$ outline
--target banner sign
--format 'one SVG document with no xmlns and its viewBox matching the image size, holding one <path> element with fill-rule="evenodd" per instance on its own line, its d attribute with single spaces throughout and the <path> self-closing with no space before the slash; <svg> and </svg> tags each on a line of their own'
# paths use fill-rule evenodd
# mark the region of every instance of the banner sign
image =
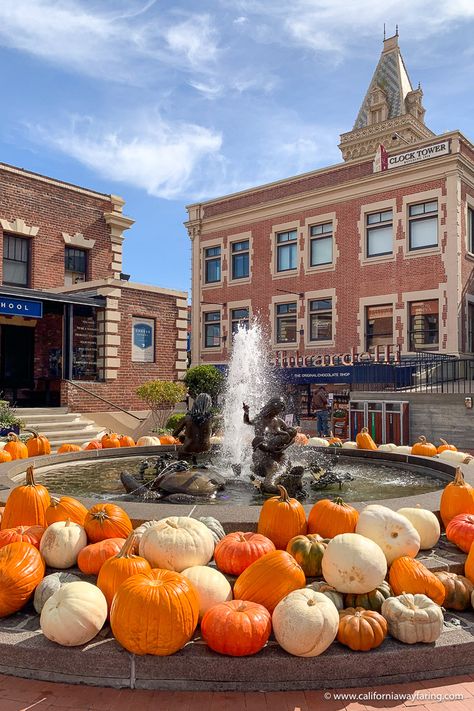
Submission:
<svg viewBox="0 0 474 711">
<path fill-rule="evenodd" d="M 132 327 L 132 362 L 154 362 L 154 327 L 155 325 L 153 320 L 138 318 L 133 318 Z"/>
<path fill-rule="evenodd" d="M 299 368 L 291 368 L 281 369 L 279 375 L 282 379 L 295 385 L 302 384 L 322 383 L 327 384 L 333 383 L 340 384 L 348 384 L 352 383 L 353 377 L 353 368 L 345 366 L 336 366 L 334 367 L 308 368 L 301 367 Z"/>
<path fill-rule="evenodd" d="M 383 146 L 379 146 L 373 164 L 373 171 L 378 172 L 408 165 L 437 157 L 443 156 L 450 153 L 450 141 L 446 140 L 431 145 L 407 151 L 394 155 L 389 156 Z"/>
<path fill-rule="evenodd" d="M 43 304 L 39 301 L 33 301 L 20 299 L 16 299 L 0 295 L 0 314 L 20 316 L 28 318 L 42 318 L 43 314 Z"/>
</svg>

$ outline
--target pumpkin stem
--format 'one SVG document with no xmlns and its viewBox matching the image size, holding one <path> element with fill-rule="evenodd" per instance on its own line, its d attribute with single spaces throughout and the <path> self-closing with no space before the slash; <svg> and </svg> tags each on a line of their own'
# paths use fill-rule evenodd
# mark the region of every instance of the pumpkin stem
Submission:
<svg viewBox="0 0 474 711">
<path fill-rule="evenodd" d="M 287 503 L 291 502 L 290 501 L 290 498 L 286 489 L 286 488 L 281 485 L 277 485 L 280 492 L 280 501 Z"/>
<path fill-rule="evenodd" d="M 69 518 L 67 518 L 65 522 L 65 527 L 69 527 L 71 524 L 71 519 Z"/>
<path fill-rule="evenodd" d="M 442 445 L 448 445 L 448 443 L 445 439 L 441 438 L 439 438 Z"/>
<path fill-rule="evenodd" d="M 50 499 L 50 505 L 55 508 L 60 504 L 60 499 L 57 497 L 51 496 Z"/>
<path fill-rule="evenodd" d="M 455 480 L 451 483 L 455 486 L 466 486 L 465 479 L 464 481 L 464 476 L 460 468 L 459 467 L 456 469 L 456 473 L 454 479 Z"/>
<path fill-rule="evenodd" d="M 93 518 L 97 519 L 101 523 L 105 520 L 109 518 L 107 512 L 103 510 L 98 510 L 100 511 L 97 511 L 92 514 Z"/>
<path fill-rule="evenodd" d="M 337 496 L 333 501 L 333 503 L 342 506 L 346 506 L 346 504 L 341 497 Z"/>
<path fill-rule="evenodd" d="M 241 533 L 239 531 L 238 536 L 238 541 L 244 543 L 246 542 L 245 536 Z"/>
<path fill-rule="evenodd" d="M 9 441 L 17 442 L 19 441 L 19 437 L 13 432 L 9 432 L 11 433 L 8 433 L 7 437 Z"/>
<path fill-rule="evenodd" d="M 34 470 L 33 466 L 28 466 L 26 472 L 26 485 L 29 486 L 35 486 L 34 474 Z"/>
<path fill-rule="evenodd" d="M 424 436 L 419 436 L 419 438 L 418 439 L 421 444 L 425 444 L 427 441 L 426 437 Z"/>
<path fill-rule="evenodd" d="M 167 519 L 166 522 L 167 525 L 173 528 L 177 529 L 178 527 L 176 523 L 177 522 L 172 521 L 169 519 Z"/>
<path fill-rule="evenodd" d="M 243 612 L 247 609 L 247 606 L 245 601 L 240 601 L 240 603 L 236 611 Z"/>
<path fill-rule="evenodd" d="M 134 557 L 134 554 L 132 552 L 133 549 L 137 540 L 137 535 L 132 531 L 128 536 L 120 551 L 115 557 L 118 558 L 127 558 Z"/>
<path fill-rule="evenodd" d="M 34 439 L 39 437 L 39 433 L 34 430 L 31 430 L 31 437 L 28 439 Z"/>
<path fill-rule="evenodd" d="M 360 432 L 366 434 L 364 433 L 368 433 L 368 429 L 367 427 L 363 427 Z"/>
</svg>

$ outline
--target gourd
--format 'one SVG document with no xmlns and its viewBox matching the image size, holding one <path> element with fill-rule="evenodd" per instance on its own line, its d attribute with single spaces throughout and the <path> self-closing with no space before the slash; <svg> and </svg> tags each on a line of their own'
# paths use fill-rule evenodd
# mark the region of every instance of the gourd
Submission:
<svg viewBox="0 0 474 711">
<path fill-rule="evenodd" d="M 465 562 L 465 570 L 464 568 L 465 576 L 474 584 L 474 546 L 472 546 L 469 552 Z"/>
<path fill-rule="evenodd" d="M 436 456 L 440 459 L 454 465 L 467 464 L 473 461 L 474 458 L 466 452 L 455 451 L 451 450 L 444 450 Z"/>
<path fill-rule="evenodd" d="M 266 537 L 260 534 L 251 532 L 239 532 L 228 533 L 222 540 L 217 543 L 214 553 L 214 559 L 218 569 L 222 572 L 231 575 L 238 576 L 254 562 L 270 551 L 274 551 L 275 547 L 272 541 Z"/>
<path fill-rule="evenodd" d="M 314 657 L 319 655 L 327 649 L 337 636 L 339 622 L 339 614 L 335 606 L 324 594 L 316 592 L 308 587 L 292 592 L 279 602 L 274 611 L 272 617 L 273 632 L 277 641 L 284 650 L 296 656 L 307 657 Z"/>
<path fill-rule="evenodd" d="M 446 528 L 446 536 L 449 541 L 453 543 L 465 553 L 469 553 L 471 546 L 474 541 L 474 515 L 461 513 L 451 519 Z"/>
<path fill-rule="evenodd" d="M 47 526 L 58 521 L 64 521 L 68 519 L 73 522 L 83 526 L 88 512 L 85 506 L 79 501 L 73 497 L 65 496 L 58 498 L 53 496 L 51 497 L 50 504 L 46 510 L 45 515 Z"/>
<path fill-rule="evenodd" d="M 216 518 L 212 517 L 198 517 L 197 520 L 203 523 L 208 527 L 212 534 L 216 545 L 226 534 L 223 527 L 221 523 Z"/>
<path fill-rule="evenodd" d="M 100 569 L 97 581 L 97 585 L 102 591 L 107 601 L 109 610 L 115 594 L 118 588 L 125 580 L 134 575 L 142 573 L 147 573 L 151 571 L 151 567 L 147 560 L 139 556 L 133 554 L 134 543 L 136 539 L 134 533 L 131 533 L 124 543 L 119 552 L 114 556 L 107 559 Z"/>
<path fill-rule="evenodd" d="M 311 446 L 322 447 L 328 447 L 329 445 L 328 440 L 321 437 L 315 437 L 317 436 L 309 438 L 307 444 Z"/>
<path fill-rule="evenodd" d="M 278 485 L 280 495 L 268 499 L 262 506 L 259 517 L 257 532 L 269 538 L 274 544 L 277 549 L 285 550 L 288 543 L 295 535 L 306 534 L 307 528 L 305 511 L 300 502 L 296 499 L 289 497 L 285 487 Z"/>
<path fill-rule="evenodd" d="M 178 572 L 195 565 L 205 565 L 211 560 L 214 550 L 214 539 L 208 527 L 200 521 L 187 517 L 175 517 L 160 520 L 156 524 L 145 531 L 139 543 L 139 554 L 147 560 L 153 568 L 162 568 Z"/>
<path fill-rule="evenodd" d="M 39 526 L 19 526 L 9 529 L 4 529 L 0 531 L 0 548 L 4 547 L 4 546 L 14 542 L 27 542 L 31 544 L 36 548 L 39 549 L 40 542 L 46 528 Z"/>
<path fill-rule="evenodd" d="M 341 497 L 336 497 L 334 501 L 327 499 L 323 499 L 317 502 L 311 509 L 308 519 L 308 533 L 317 533 L 324 538 L 332 538 L 338 534 L 355 532 L 359 514 L 357 510 L 343 501 Z"/>
<path fill-rule="evenodd" d="M 12 461 L 12 457 L 11 454 L 3 449 L 0 449 L 0 464 L 7 463 Z"/>
<path fill-rule="evenodd" d="M 136 445 L 139 446 L 149 447 L 152 446 L 158 446 L 162 445 L 158 437 L 150 436 L 142 436 L 137 440 Z"/>
<path fill-rule="evenodd" d="M 282 599 L 291 592 L 305 586 L 306 580 L 303 570 L 289 553 L 279 550 L 275 550 L 264 555 L 245 569 L 237 579 L 234 586 L 234 599 L 249 600 L 261 604 L 271 612 Z"/>
<path fill-rule="evenodd" d="M 232 599 L 232 589 L 230 584 L 224 575 L 217 570 L 207 566 L 192 566 L 182 571 L 182 575 L 190 581 L 198 593 L 199 603 L 199 620 L 201 620 L 206 612 L 215 605 Z"/>
<path fill-rule="evenodd" d="M 213 651 L 230 656 L 246 656 L 254 654 L 261 650 L 267 642 L 271 632 L 271 616 L 267 609 L 258 603 L 240 600 L 231 600 L 216 605 L 208 610 L 201 621 L 201 634 L 206 643 Z"/>
<path fill-rule="evenodd" d="M 88 575 L 98 575 L 101 568 L 105 561 L 119 553 L 126 539 L 122 538 L 110 538 L 94 543 L 85 546 L 78 554 L 77 564 L 82 573 Z"/>
<path fill-rule="evenodd" d="M 382 452 L 392 452 L 396 450 L 397 446 L 393 443 L 386 443 L 378 446 L 377 451 Z"/>
<path fill-rule="evenodd" d="M 324 581 L 316 581 L 312 583 L 305 586 L 315 591 L 323 594 L 331 600 L 337 609 L 338 611 L 344 609 L 344 596 L 340 593 L 333 587 Z"/>
<path fill-rule="evenodd" d="M 109 432 L 104 435 L 101 439 L 102 449 L 110 448 L 117 448 L 121 447 L 118 434 Z"/>
<path fill-rule="evenodd" d="M 412 453 L 412 447 L 407 445 L 398 445 L 393 449 L 393 453 L 405 455 L 411 455 Z"/>
<path fill-rule="evenodd" d="M 84 581 L 78 581 L 64 585 L 51 595 L 42 608 L 40 619 L 40 624 L 43 634 L 50 640 L 64 646 L 77 646 L 85 644 L 95 637 L 103 626 L 107 617 L 107 603 L 102 593 L 96 586 Z"/>
<path fill-rule="evenodd" d="M 417 531 L 407 518 L 382 505 L 374 504 L 368 506 L 360 513 L 356 528 L 356 532 L 372 540 L 379 545 L 386 557 L 389 565 L 396 559 L 401 556 L 408 556 L 415 557 L 420 549 L 420 537 Z"/>
<path fill-rule="evenodd" d="M 433 602 L 430 598 L 423 594 L 403 594 L 397 597 L 388 598 L 382 605 L 382 616 L 387 620 L 389 633 L 396 639 L 408 644 L 412 644 L 420 642 L 433 643 L 440 637 L 443 629 L 443 614 L 440 606 Z"/>
<path fill-rule="evenodd" d="M 363 427 L 360 432 L 356 436 L 356 444 L 359 449 L 370 450 L 374 451 L 377 450 L 377 446 L 370 435 L 367 427 Z"/>
<path fill-rule="evenodd" d="M 132 447 L 136 446 L 135 443 L 134 439 L 130 436 L 126 435 L 122 435 L 119 437 L 119 441 L 120 447 Z"/>
<path fill-rule="evenodd" d="M 26 441 L 26 445 L 29 457 L 41 456 L 42 455 L 47 455 L 51 453 L 51 447 L 49 441 L 45 435 L 40 435 L 34 431 L 32 431 L 32 436 Z"/>
<path fill-rule="evenodd" d="M 318 577 L 322 575 L 322 559 L 327 545 L 327 541 L 317 534 L 311 534 L 307 535 L 300 535 L 296 536 L 290 540 L 287 546 L 287 551 L 298 563 L 307 577 Z"/>
<path fill-rule="evenodd" d="M 21 609 L 26 603 L 44 576 L 45 568 L 44 560 L 37 549 L 29 543 L 23 542 L 15 542 L 0 548 L 0 617 L 5 617 Z"/>
<path fill-rule="evenodd" d="M 339 626 L 337 636 L 337 641 L 355 651 L 367 651 L 379 647 L 387 636 L 388 628 L 387 621 L 379 612 L 358 607 L 350 607 L 339 612 Z"/>
<path fill-rule="evenodd" d="M 45 512 L 50 502 L 50 498 L 48 490 L 43 485 L 35 483 L 32 465 L 26 470 L 26 481 L 24 485 L 18 486 L 11 491 L 7 499 L 1 523 L 1 529 L 12 528 L 20 525 L 31 526 L 38 525 L 44 527 L 46 526 Z"/>
<path fill-rule="evenodd" d="M 71 443 L 63 443 L 57 450 L 57 454 L 66 453 L 70 453 L 77 452 L 81 451 L 81 447 L 78 445 Z"/>
<path fill-rule="evenodd" d="M 441 571 L 433 574 L 440 580 L 444 587 L 445 591 L 445 598 L 443 602 L 443 607 L 449 609 L 461 611 L 466 610 L 470 605 L 472 595 L 474 591 L 474 584 L 466 577 L 453 573 Z"/>
<path fill-rule="evenodd" d="M 440 525 L 438 519 L 434 513 L 417 505 L 416 507 L 400 508 L 397 513 L 407 518 L 412 524 L 417 531 L 420 537 L 420 550 L 432 549 L 437 544 L 440 537 Z"/>
<path fill-rule="evenodd" d="M 59 521 L 50 525 L 46 530 L 40 542 L 40 551 L 46 563 L 49 567 L 61 569 L 69 568 L 76 564 L 79 552 L 87 545 L 87 537 L 84 529 L 81 525 L 68 521 Z"/>
<path fill-rule="evenodd" d="M 19 438 L 16 434 L 11 432 L 9 433 L 7 438 L 8 440 L 3 449 L 6 453 L 10 454 L 12 460 L 23 459 L 28 458 L 28 450 L 26 446 Z"/>
<path fill-rule="evenodd" d="M 440 507 L 440 514 L 445 528 L 453 518 L 459 514 L 474 514 L 474 489 L 464 479 L 461 469 L 458 467 L 453 481 L 448 484 L 444 489 L 441 496 Z"/>
<path fill-rule="evenodd" d="M 97 542 L 106 538 L 125 538 L 132 532 L 132 525 L 130 519 L 125 511 L 120 507 L 111 503 L 99 503 L 90 508 L 85 518 L 84 525 L 90 543 Z"/>
<path fill-rule="evenodd" d="M 322 562 L 322 571 L 325 580 L 338 591 L 342 593 L 366 593 L 373 590 L 383 582 L 387 571 L 387 565 L 386 558 L 381 548 L 374 542 L 356 533 L 339 534 L 328 543 Z"/>
<path fill-rule="evenodd" d="M 100 441 L 96 440 L 90 440 L 92 441 L 85 442 L 81 447 L 82 450 L 87 451 L 97 450 L 102 449 L 102 445 Z"/>
<path fill-rule="evenodd" d="M 338 447 L 338 448 L 342 447 L 342 440 L 338 437 L 331 436 L 327 439 L 329 446 Z"/>
<path fill-rule="evenodd" d="M 116 640 L 128 651 L 137 655 L 150 654 L 160 656 L 173 654 L 183 647 L 191 638 L 198 622 L 199 602 L 197 591 L 185 577 L 175 572 L 161 569 L 154 569 L 149 572 L 131 576 L 120 585 L 114 597 L 110 613 L 111 628 Z"/>
<path fill-rule="evenodd" d="M 441 438 L 440 439 L 441 444 L 437 449 L 437 453 L 440 454 L 445 451 L 457 451 L 457 447 L 453 445 L 448 443 L 445 439 Z"/>
<path fill-rule="evenodd" d="M 349 441 L 345 441 L 342 445 L 342 449 L 358 449 L 358 447 L 357 442 L 347 440 Z"/>
<path fill-rule="evenodd" d="M 393 592 L 388 582 L 383 581 L 377 588 L 365 594 L 347 594 L 345 597 L 345 607 L 350 608 L 362 608 L 373 611 L 380 612 L 384 601 L 393 595 Z"/>
<path fill-rule="evenodd" d="M 74 574 L 67 572 L 57 572 L 45 576 L 36 588 L 34 595 L 33 604 L 37 613 L 40 614 L 46 602 L 58 589 L 66 584 L 79 581 L 81 579 Z"/>
<path fill-rule="evenodd" d="M 412 455 L 427 457 L 434 457 L 437 453 L 437 448 L 431 443 L 427 442 L 426 437 L 420 435 L 418 442 L 412 446 Z"/>
<path fill-rule="evenodd" d="M 396 596 L 403 593 L 422 594 L 427 596 L 439 605 L 442 605 L 445 597 L 445 590 L 443 585 L 440 580 L 421 563 L 411 557 L 403 556 L 395 560 L 392 564 L 389 571 L 389 582 Z"/>
</svg>

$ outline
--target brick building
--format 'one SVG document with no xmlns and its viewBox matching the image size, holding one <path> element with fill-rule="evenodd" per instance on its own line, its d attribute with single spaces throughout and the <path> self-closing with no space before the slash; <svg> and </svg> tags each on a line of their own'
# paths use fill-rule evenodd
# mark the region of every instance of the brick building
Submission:
<svg viewBox="0 0 474 711">
<path fill-rule="evenodd" d="M 125 231 L 135 222 L 122 213 L 124 202 L 119 196 L 102 194 L 0 163 L 0 370 L 0 371 L 0 390 L 6 398 L 20 406 L 67 406 L 70 410 L 90 412 L 111 409 L 90 392 L 127 409 L 143 409 L 143 403 L 134 395 L 138 385 L 152 379 L 176 380 L 183 376 L 186 368 L 187 293 L 133 283 L 122 272 L 122 246 Z"/>
<path fill-rule="evenodd" d="M 190 205 L 186 224 L 192 244 L 193 277 L 192 290 L 192 363 L 227 363 L 235 327 L 256 314 L 266 326 L 276 363 L 310 367 L 331 364 L 352 364 L 359 359 L 405 358 L 421 351 L 458 355 L 474 352 L 474 286 L 471 279 L 474 260 L 474 145 L 457 130 L 436 136 L 425 124 L 421 87 L 413 89 L 400 52 L 397 35 L 384 41 L 382 53 L 352 130 L 341 136 L 342 163 L 227 196 Z"/>
</svg>

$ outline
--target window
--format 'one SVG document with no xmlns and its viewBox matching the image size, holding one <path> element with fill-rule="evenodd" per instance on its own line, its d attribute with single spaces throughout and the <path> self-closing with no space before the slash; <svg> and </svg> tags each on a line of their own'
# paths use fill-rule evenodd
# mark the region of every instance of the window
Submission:
<svg viewBox="0 0 474 711">
<path fill-rule="evenodd" d="M 327 223 L 325 224 L 317 225 L 310 227 L 310 267 L 328 264 L 331 264 L 333 260 L 333 232 L 332 223 Z"/>
<path fill-rule="evenodd" d="M 220 347 L 221 341 L 221 331 L 220 314 L 219 310 L 214 312 L 208 312 L 204 314 L 204 346 L 207 348 Z"/>
<path fill-rule="evenodd" d="M 467 346 L 467 352 L 474 353 L 474 302 L 468 302 L 468 323 Z"/>
<path fill-rule="evenodd" d="M 297 268 L 297 229 L 277 234 L 277 272 L 292 270 Z"/>
<path fill-rule="evenodd" d="M 439 311 L 438 300 L 430 300 L 422 302 L 411 302 L 409 306 L 409 339 L 411 351 L 422 350 L 430 350 L 437 349 L 439 344 Z"/>
<path fill-rule="evenodd" d="M 205 284 L 219 282 L 221 279 L 221 249 L 220 245 L 215 247 L 211 247 L 204 250 L 204 258 L 205 266 L 204 270 L 205 274 Z"/>
<path fill-rule="evenodd" d="M 366 253 L 367 257 L 372 257 L 391 254 L 393 250 L 393 223 L 392 210 L 389 210 L 380 212 L 368 214 L 366 218 Z"/>
<path fill-rule="evenodd" d="M 86 281 L 87 276 L 87 251 L 85 250 L 72 247 L 66 247 L 65 252 L 65 285 L 70 285 Z"/>
<path fill-rule="evenodd" d="M 3 283 L 8 284 L 22 286 L 28 286 L 29 282 L 29 256 L 30 248 L 28 239 L 8 234 L 5 233 L 3 247 Z"/>
<path fill-rule="evenodd" d="M 415 250 L 438 246 L 438 205 L 437 201 L 432 201 L 409 206 L 409 250 Z"/>
<path fill-rule="evenodd" d="M 295 301 L 291 303 L 287 303 L 277 304 L 276 309 L 276 325 L 277 343 L 292 343 L 296 342 L 296 337 L 297 315 L 296 317 L 297 305 Z"/>
<path fill-rule="evenodd" d="M 311 300 L 309 303 L 310 337 L 310 341 L 314 342 L 321 341 L 328 341 L 332 340 L 332 298 L 324 299 Z"/>
<path fill-rule="evenodd" d="M 231 330 L 232 336 L 238 331 L 239 327 L 243 328 L 248 331 L 249 323 L 249 307 L 243 308 L 231 309 Z"/>
<path fill-rule="evenodd" d="M 393 343 L 393 307 L 390 305 L 381 305 L 366 307 L 366 350 L 378 346 L 389 345 Z"/>
<path fill-rule="evenodd" d="M 467 227 L 468 239 L 468 252 L 474 253 L 474 208 L 468 208 L 467 217 L 468 215 L 468 223 Z"/>
<path fill-rule="evenodd" d="M 249 277 L 249 240 L 232 243 L 231 249 L 232 255 L 231 259 L 232 269 L 232 280 L 240 279 Z"/>
</svg>

